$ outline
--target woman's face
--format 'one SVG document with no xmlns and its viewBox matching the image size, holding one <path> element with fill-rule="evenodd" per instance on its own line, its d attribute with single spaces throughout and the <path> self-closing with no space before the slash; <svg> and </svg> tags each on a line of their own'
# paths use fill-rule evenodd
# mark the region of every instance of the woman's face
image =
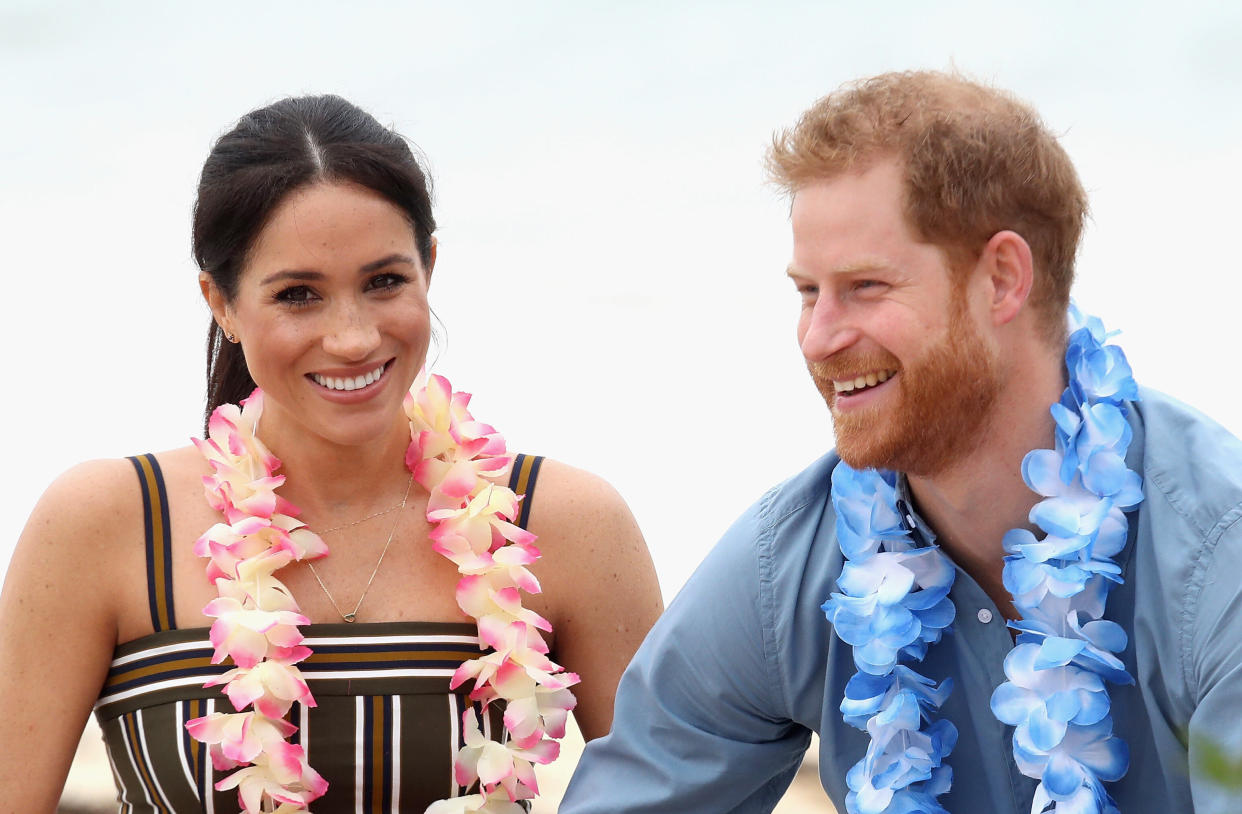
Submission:
<svg viewBox="0 0 1242 814">
<path fill-rule="evenodd" d="M 265 425 L 273 421 L 284 431 L 295 426 L 336 444 L 359 444 L 391 430 L 403 398 L 425 360 L 430 332 L 427 292 L 430 272 L 419 259 L 413 228 L 402 211 L 377 193 L 352 183 L 324 183 L 298 189 L 281 202 L 255 241 L 242 272 L 235 297 L 228 303 L 208 278 L 202 284 L 218 323 L 240 341 L 253 380 L 265 391 Z"/>
</svg>

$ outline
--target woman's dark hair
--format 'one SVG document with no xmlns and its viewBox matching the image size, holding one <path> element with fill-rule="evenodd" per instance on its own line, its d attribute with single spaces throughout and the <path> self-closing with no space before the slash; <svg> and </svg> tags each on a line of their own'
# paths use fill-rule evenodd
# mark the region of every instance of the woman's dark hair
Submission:
<svg viewBox="0 0 1242 814">
<path fill-rule="evenodd" d="M 430 267 L 435 224 L 431 204 L 431 180 L 404 138 L 340 96 L 324 95 L 284 99 L 246 114 L 233 129 L 218 139 L 203 167 L 194 208 L 192 250 L 199 267 L 209 275 L 228 301 L 234 297 L 249 250 L 277 207 L 292 191 L 317 182 L 352 182 L 378 193 L 405 212 L 414 230 L 417 248 L 424 266 Z M 207 347 L 207 418 L 218 405 L 244 399 L 255 388 L 240 346 L 227 341 L 213 318 L 209 328 Z"/>
</svg>

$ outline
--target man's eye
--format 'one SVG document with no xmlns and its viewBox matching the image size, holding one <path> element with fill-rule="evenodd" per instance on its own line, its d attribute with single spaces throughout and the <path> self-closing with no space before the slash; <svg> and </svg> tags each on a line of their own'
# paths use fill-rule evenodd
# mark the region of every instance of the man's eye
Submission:
<svg viewBox="0 0 1242 814">
<path fill-rule="evenodd" d="M 871 279 L 856 280 L 852 285 L 853 290 L 859 292 L 866 294 L 878 293 L 886 289 L 889 285 L 883 281 Z"/>
</svg>

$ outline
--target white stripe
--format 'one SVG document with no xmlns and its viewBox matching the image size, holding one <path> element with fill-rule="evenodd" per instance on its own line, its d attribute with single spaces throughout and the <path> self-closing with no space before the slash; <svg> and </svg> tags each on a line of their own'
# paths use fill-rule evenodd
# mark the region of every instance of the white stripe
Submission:
<svg viewBox="0 0 1242 814">
<path fill-rule="evenodd" d="M 299 703 L 299 739 L 308 763 L 310 765 L 309 734 L 309 707 L 304 703 Z"/>
<path fill-rule="evenodd" d="M 460 716 L 457 706 L 457 694 L 450 693 L 447 697 L 448 701 L 450 718 L 450 798 L 458 797 L 458 788 L 455 773 L 452 768 L 457 754 L 461 747 Z"/>
<path fill-rule="evenodd" d="M 484 707 L 479 716 L 481 719 L 481 727 L 484 739 L 489 740 L 492 738 L 491 731 L 490 715 L 489 715 L 486 707 Z"/>
<path fill-rule="evenodd" d="M 326 671 L 304 671 L 303 675 L 308 682 L 320 679 L 352 679 L 406 677 L 453 677 L 455 668 L 394 668 L 370 670 L 363 668 Z M 129 699 L 145 693 L 167 689 L 191 686 L 202 686 L 205 678 L 202 674 L 195 676 L 184 676 L 160 681 L 101 697 L 95 703 L 96 709 L 107 704 Z"/>
<path fill-rule="evenodd" d="M 309 647 L 325 645 L 364 644 L 462 644 L 479 645 L 479 640 L 477 636 L 460 635 L 392 635 L 386 636 L 313 637 L 306 637 L 302 643 Z"/>
<path fill-rule="evenodd" d="M 364 742 L 364 700 L 362 696 L 356 696 L 355 713 L 355 796 L 356 814 L 366 814 L 363 792 Z"/>
<path fill-rule="evenodd" d="M 105 750 L 113 777 L 115 785 L 118 791 L 118 802 L 123 803 L 123 807 L 118 812 L 118 814 L 132 814 L 133 806 L 128 800 L 128 792 L 117 769 L 113 758 L 112 749 L 109 748 Z M 121 729 L 123 739 L 124 737 L 124 728 L 122 724 Z M 115 723 L 123 723 L 120 720 Z"/>
<path fill-rule="evenodd" d="M 175 705 L 175 730 L 174 735 L 182 768 L 189 786 L 194 791 L 196 796 L 199 796 L 197 786 L 194 780 L 190 757 L 187 753 L 185 747 L 184 729 L 185 719 L 185 711 L 188 701 L 177 701 Z M 205 744 L 202 748 L 207 748 Z"/>
<path fill-rule="evenodd" d="M 197 676 L 184 676 L 165 680 L 119 692 L 99 698 L 95 703 L 95 708 L 97 709 L 109 703 L 128 699 L 144 693 L 173 688 L 189 686 L 202 686 L 205 679 L 201 674 Z"/>
<path fill-rule="evenodd" d="M 400 814 L 400 780 L 401 764 L 400 760 L 401 740 L 401 699 L 399 695 L 391 696 L 392 706 L 391 749 L 392 758 L 391 763 L 391 774 L 392 778 L 391 787 L 391 814 Z"/>
<path fill-rule="evenodd" d="M 317 679 L 356 679 L 398 677 L 452 677 L 455 672 L 454 668 L 391 668 L 374 670 L 358 669 L 351 669 L 332 671 L 304 671 L 303 676 L 308 681 L 313 681 Z"/>
<path fill-rule="evenodd" d="M 122 732 L 122 741 L 124 745 L 136 778 L 148 805 L 153 808 L 155 807 L 145 783 L 143 782 L 142 773 L 140 769 L 136 758 L 133 752 L 128 734 L 128 728 L 125 724 L 123 716 L 119 721 Z"/>
<path fill-rule="evenodd" d="M 112 668 L 120 667 L 137 660 L 158 656 L 198 649 L 215 650 L 208 640 L 199 640 L 141 650 L 132 654 L 114 659 L 111 663 Z"/>
<path fill-rule="evenodd" d="M 214 765 L 208 753 L 204 761 L 204 772 L 205 782 L 203 788 L 203 801 L 205 814 L 214 814 Z M 207 699 L 206 715 L 210 717 L 215 711 L 215 699 Z M 202 748 L 208 748 L 205 743 Z"/>
<path fill-rule="evenodd" d="M 136 711 L 136 728 L 143 757 L 147 765 L 149 774 L 156 794 L 162 807 L 169 811 L 174 811 L 173 807 L 169 802 L 167 796 L 159 782 L 158 774 L 152 762 L 148 745 L 145 738 L 145 731 L 141 709 Z"/>
<path fill-rule="evenodd" d="M 309 647 L 328 645 L 357 644 L 465 644 L 479 646 L 478 636 L 458 635 L 390 635 L 384 636 L 341 637 L 307 637 L 302 643 Z M 112 668 L 121 667 L 132 662 L 153 657 L 201 649 L 215 652 L 209 639 L 203 639 L 144 649 L 131 654 L 114 659 L 111 663 Z"/>
</svg>

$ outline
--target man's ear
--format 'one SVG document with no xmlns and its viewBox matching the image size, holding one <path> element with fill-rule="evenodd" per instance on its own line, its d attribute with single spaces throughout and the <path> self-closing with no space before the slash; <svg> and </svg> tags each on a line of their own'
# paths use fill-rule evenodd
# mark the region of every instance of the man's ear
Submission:
<svg viewBox="0 0 1242 814">
<path fill-rule="evenodd" d="M 1004 229 L 992 236 L 983 249 L 979 263 L 987 277 L 989 285 L 989 304 L 994 325 L 1007 324 L 1020 313 L 1032 290 L 1034 276 L 1033 259 L 1029 244 L 1016 232 Z"/>
<path fill-rule="evenodd" d="M 230 336 L 236 335 L 233 325 L 231 310 L 225 295 L 207 272 L 200 272 L 199 277 L 200 290 L 211 311 L 216 322 L 225 333 Z"/>
</svg>

